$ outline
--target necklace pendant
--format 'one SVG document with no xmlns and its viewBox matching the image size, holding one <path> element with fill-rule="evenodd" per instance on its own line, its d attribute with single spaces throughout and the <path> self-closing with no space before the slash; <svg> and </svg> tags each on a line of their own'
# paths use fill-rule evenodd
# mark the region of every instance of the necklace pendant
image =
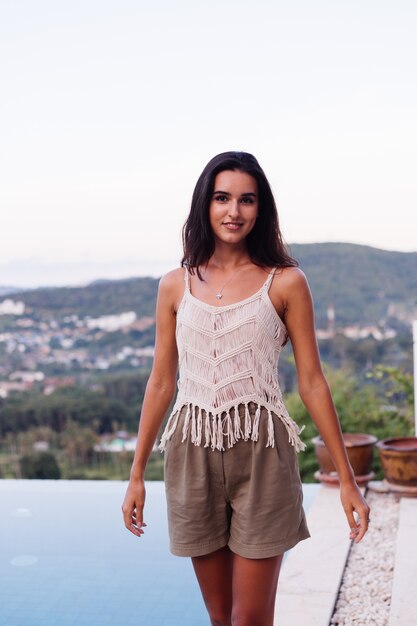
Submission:
<svg viewBox="0 0 417 626">
<path fill-rule="evenodd" d="M 219 292 L 215 294 L 215 297 L 219 300 L 221 300 L 223 296 L 224 295 L 220 292 Z"/>
</svg>

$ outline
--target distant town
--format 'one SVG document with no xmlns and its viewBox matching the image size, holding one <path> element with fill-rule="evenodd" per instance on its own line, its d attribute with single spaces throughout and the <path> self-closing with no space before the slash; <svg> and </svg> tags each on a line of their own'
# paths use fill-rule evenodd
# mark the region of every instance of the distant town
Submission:
<svg viewBox="0 0 417 626">
<path fill-rule="evenodd" d="M 74 372 L 99 372 L 122 366 L 126 368 L 150 368 L 154 353 L 154 344 L 141 347 L 132 346 L 131 335 L 132 331 L 142 332 L 152 328 L 155 323 L 154 317 L 148 316 L 140 317 L 133 311 L 128 311 L 117 314 L 94 317 L 89 316 L 81 317 L 75 314 L 58 318 L 42 319 L 18 300 L 7 298 L 0 302 L 0 316 L 10 316 L 14 321 L 10 329 L 0 333 L 0 353 L 2 357 L 0 364 L 0 397 L 6 398 L 11 391 L 26 391 L 35 387 L 47 395 L 59 387 L 72 386 L 77 382 Z M 337 333 L 353 341 L 371 337 L 378 342 L 394 338 L 397 334 L 396 330 L 380 325 L 349 325 L 337 328 L 335 308 L 330 305 L 327 310 L 327 327 L 317 329 L 318 340 L 332 339 Z M 119 339 L 113 347 L 111 339 L 116 333 Z M 123 334 L 127 338 L 123 345 Z M 61 373 L 52 375 L 51 371 Z"/>
<path fill-rule="evenodd" d="M 118 346 L 113 350 L 108 347 L 103 339 L 117 332 L 128 335 L 129 331 L 143 331 L 153 327 L 155 322 L 153 317 L 138 317 L 134 311 L 123 312 L 116 315 L 106 315 L 95 318 L 88 316 L 81 318 L 74 314 L 63 318 L 46 320 L 38 319 L 27 311 L 24 303 L 10 299 L 4 299 L 0 304 L 0 315 L 14 316 L 14 327 L 10 330 L 0 333 L 0 346 L 3 357 L 0 367 L 0 397 L 6 398 L 11 391 L 26 391 L 36 386 L 41 388 L 46 396 L 59 387 L 75 385 L 76 377 L 70 373 L 75 371 L 102 371 L 123 364 L 130 368 L 150 368 L 154 353 L 154 346 L 132 347 L 129 340 L 122 347 Z M 57 366 L 58 371 L 67 370 L 69 375 L 53 376 L 47 374 L 53 366 Z M 105 346 L 103 350 L 92 350 L 90 346 L 101 343 Z M 12 366 L 18 361 L 18 370 Z"/>
</svg>

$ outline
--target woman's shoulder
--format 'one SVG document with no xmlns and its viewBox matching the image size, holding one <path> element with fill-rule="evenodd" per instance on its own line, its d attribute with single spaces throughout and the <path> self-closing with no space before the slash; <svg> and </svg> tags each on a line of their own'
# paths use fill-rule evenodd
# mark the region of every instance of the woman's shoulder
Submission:
<svg viewBox="0 0 417 626">
<path fill-rule="evenodd" d="M 185 268 L 179 267 L 181 268 L 176 268 L 168 272 L 161 277 L 159 283 L 159 292 L 160 296 L 164 296 L 172 299 L 176 301 L 179 295 L 182 295 L 184 291 L 185 279 Z"/>
<path fill-rule="evenodd" d="M 298 267 L 292 266 L 290 267 L 282 267 L 273 269 L 275 275 L 271 287 L 271 291 L 279 294 L 286 299 L 295 293 L 299 293 L 301 291 L 309 290 L 307 278 L 304 272 Z"/>
<path fill-rule="evenodd" d="M 179 267 L 169 271 L 160 278 L 159 284 L 165 287 L 169 287 L 177 284 L 181 282 L 184 283 L 185 275 L 185 268 Z"/>
<path fill-rule="evenodd" d="M 294 287 L 304 285 L 308 283 L 307 278 L 305 274 L 299 267 L 293 266 L 287 267 L 278 267 L 271 270 L 275 275 L 274 282 L 280 282 L 282 286 L 285 285 L 290 287 Z"/>
</svg>

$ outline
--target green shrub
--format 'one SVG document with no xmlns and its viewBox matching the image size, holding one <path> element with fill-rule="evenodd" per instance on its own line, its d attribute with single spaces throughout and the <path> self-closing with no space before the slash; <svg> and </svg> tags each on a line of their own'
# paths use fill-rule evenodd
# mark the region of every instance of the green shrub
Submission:
<svg viewBox="0 0 417 626">
<path fill-rule="evenodd" d="M 360 432 L 374 435 L 378 438 L 412 436 L 412 424 L 411 415 L 413 398 L 409 390 L 410 384 L 409 376 L 394 368 L 375 367 L 376 375 L 372 376 L 373 380 L 371 384 L 361 385 L 354 372 L 347 369 L 335 370 L 324 365 L 326 375 L 343 432 Z M 298 456 L 302 481 L 311 483 L 314 479 L 314 471 L 319 468 L 311 440 L 318 432 L 305 407 L 297 391 L 286 394 L 285 403 L 290 414 L 300 426 L 305 426 L 301 437 L 307 445 L 306 450 Z M 375 453 L 374 467 L 378 478 L 382 477 L 379 458 Z"/>
<path fill-rule="evenodd" d="M 25 455 L 20 458 L 20 465 L 22 476 L 23 478 L 34 479 L 59 479 L 61 476 L 61 471 L 54 455 L 50 452 L 39 452 Z"/>
</svg>

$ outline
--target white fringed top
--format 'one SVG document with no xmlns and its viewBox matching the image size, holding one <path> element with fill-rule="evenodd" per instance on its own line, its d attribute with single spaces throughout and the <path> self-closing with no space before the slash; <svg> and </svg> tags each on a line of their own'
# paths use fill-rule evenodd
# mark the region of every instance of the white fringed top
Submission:
<svg viewBox="0 0 417 626">
<path fill-rule="evenodd" d="M 185 292 L 177 312 L 176 335 L 179 359 L 179 374 L 177 398 L 158 447 L 163 451 L 166 443 L 175 432 L 182 408 L 186 408 L 182 441 L 190 435 L 192 443 L 224 451 L 224 436 L 230 449 L 238 439 L 257 441 L 262 407 L 268 412 L 268 437 L 267 446 L 275 446 L 273 420 L 273 412 L 281 419 L 286 427 L 290 441 L 297 452 L 306 448 L 299 436 L 301 431 L 289 415 L 283 401 L 278 381 L 278 358 L 287 337 L 287 329 L 273 306 L 268 292 L 275 272 L 271 272 L 261 289 L 251 296 L 234 304 L 219 306 L 210 305 L 191 295 L 189 271 L 185 270 Z M 239 405 L 245 405 L 245 417 L 241 420 L 238 409 Z M 252 401 L 257 407 L 254 416 L 250 414 L 249 405 Z"/>
</svg>

